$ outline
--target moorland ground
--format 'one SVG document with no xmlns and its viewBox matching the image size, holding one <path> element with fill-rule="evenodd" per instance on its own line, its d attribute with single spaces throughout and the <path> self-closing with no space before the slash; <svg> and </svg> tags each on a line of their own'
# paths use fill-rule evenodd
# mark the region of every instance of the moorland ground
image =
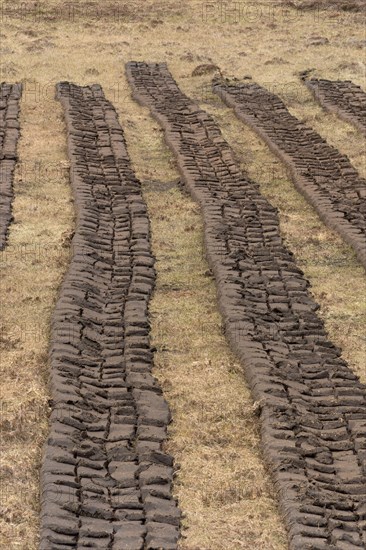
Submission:
<svg viewBox="0 0 366 550">
<path fill-rule="evenodd" d="M 180 467 L 174 490 L 185 516 L 181 548 L 205 550 L 251 548 L 254 544 L 261 550 L 285 549 L 286 537 L 271 479 L 262 459 L 256 409 L 238 363 L 225 342 L 215 299 L 215 286 L 205 258 L 200 210 L 180 186 L 174 160 L 163 141 L 161 129 L 131 98 L 123 67 L 128 60 L 166 61 L 181 88 L 215 118 L 246 172 L 261 184 L 261 190 L 278 209 L 284 238 L 310 282 L 331 339 L 341 348 L 352 369 L 366 382 L 364 364 L 366 342 L 363 330 L 366 314 L 364 272 L 350 248 L 321 222 L 315 212 L 296 191 L 284 167 L 246 126 L 210 91 L 211 78 L 218 69 L 225 77 L 250 77 L 280 95 L 293 114 L 305 121 L 347 156 L 365 177 L 364 141 L 353 127 L 321 109 L 298 78 L 304 69 L 319 77 L 349 79 L 365 88 L 365 15 L 348 2 L 252 2 L 245 0 L 229 3 L 169 0 L 158 2 L 62 2 L 55 0 L 47 2 L 2 2 L 0 41 L 0 80 L 23 82 L 19 160 L 15 181 L 14 219 L 7 248 L 0 256 L 0 345 L 2 392 L 0 486 L 0 547 L 31 550 L 37 548 L 39 501 L 39 469 L 43 442 L 46 438 L 50 396 L 47 388 L 50 321 L 59 286 L 70 260 L 74 213 L 69 183 L 65 130 L 61 107 L 55 99 L 54 84 L 65 79 L 81 84 L 100 83 L 118 111 L 136 173 L 142 181 L 152 226 L 152 240 L 158 274 L 156 290 L 151 305 L 152 336 L 155 349 L 155 370 L 175 418 L 170 430 L 169 450 Z"/>
</svg>

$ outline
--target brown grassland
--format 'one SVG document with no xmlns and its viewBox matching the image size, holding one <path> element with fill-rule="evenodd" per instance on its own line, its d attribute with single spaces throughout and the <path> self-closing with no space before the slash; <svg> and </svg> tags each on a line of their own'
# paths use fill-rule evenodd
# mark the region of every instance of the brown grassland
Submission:
<svg viewBox="0 0 366 550">
<path fill-rule="evenodd" d="M 22 81 L 20 160 L 15 179 L 14 218 L 6 250 L 0 254 L 0 353 L 1 397 L 0 436 L 0 548 L 28 550 L 37 549 L 39 501 L 39 470 L 43 443 L 47 435 L 48 400 L 48 345 L 50 320 L 60 282 L 68 266 L 74 214 L 68 175 L 65 129 L 60 105 L 54 99 L 54 84 L 65 79 L 81 84 L 100 83 L 118 111 L 136 173 L 141 180 L 151 219 L 153 248 L 158 274 L 157 286 L 151 305 L 152 339 L 156 348 L 155 369 L 173 413 L 169 448 L 180 468 L 174 490 L 184 514 L 182 550 L 235 550 L 239 549 L 282 550 L 286 547 L 286 536 L 271 479 L 262 458 L 256 409 L 238 363 L 226 345 L 216 304 L 215 287 L 204 255 L 202 218 L 198 207 L 178 184 L 175 163 L 164 142 L 162 132 L 147 111 L 132 101 L 123 68 L 128 60 L 166 61 L 180 86 L 215 118 L 246 172 L 260 183 L 262 191 L 279 210 L 283 235 L 309 280 L 331 339 L 340 346 L 352 369 L 365 381 L 366 340 L 364 330 L 366 314 L 364 272 L 350 248 L 326 228 L 306 201 L 297 193 L 284 168 L 263 143 L 209 91 L 214 69 L 198 77 L 191 74 L 200 64 L 217 65 L 224 76 L 242 78 L 247 75 L 281 95 L 292 112 L 313 127 L 350 158 L 362 175 L 366 177 L 365 144 L 356 130 L 320 108 L 299 79 L 299 72 L 310 69 L 318 77 L 350 79 L 365 88 L 365 14 L 342 8 L 349 0 L 233 2 L 220 12 L 219 2 L 191 0 L 134 1 L 22 2 L 2 2 L 0 38 L 0 81 Z M 365 4 L 350 0 L 348 6 Z"/>
</svg>

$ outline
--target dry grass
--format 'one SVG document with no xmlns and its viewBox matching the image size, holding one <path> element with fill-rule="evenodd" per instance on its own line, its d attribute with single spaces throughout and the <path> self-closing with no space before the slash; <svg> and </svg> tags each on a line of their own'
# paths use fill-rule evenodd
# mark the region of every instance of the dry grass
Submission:
<svg viewBox="0 0 366 550">
<path fill-rule="evenodd" d="M 16 181 L 15 218 L 7 251 L 1 256 L 1 367 L 4 408 L 1 419 L 1 474 L 0 547 L 33 550 L 37 547 L 38 474 L 41 446 L 47 432 L 47 347 L 49 322 L 58 286 L 68 261 L 67 248 L 61 248 L 74 224 L 65 169 L 66 150 L 60 106 L 54 101 L 54 83 L 66 79 L 83 84 L 99 82 L 118 109 L 136 170 L 142 179 L 152 221 L 154 251 L 157 258 L 158 284 L 152 305 L 154 342 L 157 348 L 156 373 L 162 383 L 175 416 L 169 445 L 181 467 L 175 490 L 185 514 L 183 548 L 204 550 L 249 548 L 254 545 L 263 550 L 285 548 L 284 530 L 274 502 L 272 485 L 261 461 L 257 424 L 248 390 L 221 334 L 213 284 L 203 257 L 201 216 L 196 205 L 172 183 L 176 175 L 174 163 L 163 144 L 160 130 L 145 111 L 133 102 L 124 76 L 124 63 L 131 59 L 167 61 L 181 88 L 212 112 L 249 173 L 261 182 L 263 191 L 280 209 L 282 226 L 287 240 L 310 280 L 332 339 L 341 346 L 352 367 L 366 380 L 364 369 L 365 343 L 362 327 L 365 311 L 363 273 L 349 248 L 324 227 L 304 200 L 296 193 L 283 168 L 263 144 L 208 91 L 212 73 L 191 77 L 198 65 L 215 63 L 226 76 L 251 77 L 282 95 L 294 114 L 305 119 L 364 170 L 361 141 L 356 131 L 320 109 L 298 79 L 298 72 L 315 67 L 319 76 L 348 78 L 365 87 L 365 64 L 361 55 L 365 39 L 363 22 L 352 12 L 313 12 L 279 8 L 272 2 L 258 3 L 242 0 L 240 13 L 218 11 L 218 3 L 168 1 L 120 4 L 116 13 L 116 2 L 75 2 L 72 17 L 65 10 L 66 4 L 53 0 L 35 14 L 31 2 L 7 2 L 0 38 L 0 80 L 23 80 L 21 159 L 24 166 Z"/>
</svg>

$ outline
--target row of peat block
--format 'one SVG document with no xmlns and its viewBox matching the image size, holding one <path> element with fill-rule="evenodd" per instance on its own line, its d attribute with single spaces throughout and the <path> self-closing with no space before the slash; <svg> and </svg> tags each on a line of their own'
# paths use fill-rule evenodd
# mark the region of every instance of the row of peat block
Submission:
<svg viewBox="0 0 366 550">
<path fill-rule="evenodd" d="M 315 97 L 325 109 L 335 113 L 342 118 L 356 127 L 366 136 L 366 94 L 361 88 L 350 81 L 331 81 L 323 79 L 314 79 L 305 80 L 306 86 L 311 90 Z"/>
<path fill-rule="evenodd" d="M 148 307 L 155 280 L 154 260 L 151 252 L 149 221 L 139 182 L 132 171 L 122 130 L 114 108 L 105 98 L 100 86 L 82 87 L 62 82 L 58 87 L 58 95 L 63 105 L 67 124 L 71 177 L 77 215 L 76 233 L 73 239 L 73 258 L 62 287 L 53 318 L 51 344 L 51 370 L 52 410 L 41 475 L 41 550 L 100 548 L 106 550 L 175 549 L 178 541 L 180 514 L 171 492 L 173 477 L 173 458 L 163 450 L 170 414 L 158 383 L 152 375 L 153 356 L 149 343 Z"/>
<path fill-rule="evenodd" d="M 17 159 L 17 144 L 20 132 L 19 115 L 19 102 L 21 95 L 22 88 L 20 84 L 13 84 L 1 83 L 0 86 L 0 251 L 3 250 L 6 244 L 7 231 L 12 219 L 12 213 L 11 206 L 13 195 L 13 175 Z"/>
</svg>

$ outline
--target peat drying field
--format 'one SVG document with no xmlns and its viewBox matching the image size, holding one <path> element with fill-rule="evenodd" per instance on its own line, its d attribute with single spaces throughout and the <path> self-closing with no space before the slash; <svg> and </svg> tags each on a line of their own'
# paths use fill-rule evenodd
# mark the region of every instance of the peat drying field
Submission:
<svg viewBox="0 0 366 550">
<path fill-rule="evenodd" d="M 141 2 L 51 0 L 47 2 L 0 2 L 0 329 L 1 406 L 0 413 L 0 548 L 28 550 L 86 549 L 123 550 L 227 550 L 257 548 L 261 550 L 354 550 L 366 548 L 366 177 L 365 148 L 366 109 L 365 52 L 366 7 L 361 0 L 226 2 L 160 0 Z"/>
</svg>

